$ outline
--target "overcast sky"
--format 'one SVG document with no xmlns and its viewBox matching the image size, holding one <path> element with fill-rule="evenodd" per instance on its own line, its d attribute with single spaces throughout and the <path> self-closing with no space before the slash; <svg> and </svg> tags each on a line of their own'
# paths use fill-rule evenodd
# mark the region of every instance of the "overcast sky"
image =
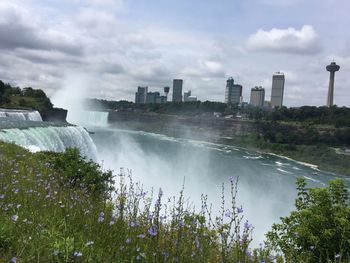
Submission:
<svg viewBox="0 0 350 263">
<path fill-rule="evenodd" d="M 72 94 L 77 94 L 76 90 L 89 97 L 120 100 L 124 99 L 133 100 L 137 86 L 146 85 L 155 91 L 172 85 L 172 78 L 184 78 L 184 91 L 189 90 L 201 100 L 223 101 L 227 77 L 232 76 L 236 83 L 243 85 L 244 101 L 249 101 L 250 88 L 261 85 L 266 89 L 267 99 L 270 100 L 272 74 L 277 71 L 285 72 L 286 78 L 284 104 L 288 106 L 313 105 L 325 105 L 326 101 L 329 74 L 324 67 L 334 59 L 341 68 L 336 74 L 335 93 L 335 105 L 350 106 L 350 0 L 157 0 L 0 0 L 0 79 L 22 87 L 29 86 L 43 89 L 51 96 L 71 82 Z"/>
</svg>

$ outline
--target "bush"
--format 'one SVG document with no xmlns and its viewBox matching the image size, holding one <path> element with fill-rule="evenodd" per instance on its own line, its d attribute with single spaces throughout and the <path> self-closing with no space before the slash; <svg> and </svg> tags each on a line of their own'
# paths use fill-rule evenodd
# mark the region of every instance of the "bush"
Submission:
<svg viewBox="0 0 350 263">
<path fill-rule="evenodd" d="M 343 181 L 339 179 L 330 182 L 327 188 L 306 189 L 306 184 L 304 179 L 298 179 L 297 183 L 298 195 L 296 202 L 296 211 L 291 212 L 289 216 L 281 218 L 282 223 L 273 225 L 272 230 L 267 235 L 269 241 L 274 248 L 283 252 L 287 262 L 348 262 L 350 259 L 350 218 L 349 195 L 348 191 Z"/>
<path fill-rule="evenodd" d="M 109 197 L 110 193 L 113 189 L 113 175 L 111 171 L 102 172 L 100 165 L 90 160 L 90 162 L 81 156 L 79 150 L 75 148 L 71 148 L 62 153 L 50 153 L 46 152 L 42 154 L 44 158 L 48 158 L 47 161 L 52 164 L 55 169 L 59 171 L 64 180 L 69 182 L 70 185 L 74 187 L 87 188 L 87 190 L 99 196 Z"/>
</svg>

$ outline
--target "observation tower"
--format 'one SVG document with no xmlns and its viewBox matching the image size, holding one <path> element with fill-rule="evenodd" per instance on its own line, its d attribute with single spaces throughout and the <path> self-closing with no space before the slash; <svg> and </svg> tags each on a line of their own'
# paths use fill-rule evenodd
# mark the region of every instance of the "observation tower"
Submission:
<svg viewBox="0 0 350 263">
<path fill-rule="evenodd" d="M 331 64 L 326 67 L 326 70 L 330 72 L 329 86 L 328 91 L 327 102 L 327 106 L 329 107 L 333 106 L 334 92 L 334 86 L 335 72 L 340 70 L 340 66 L 333 62 Z"/>
</svg>

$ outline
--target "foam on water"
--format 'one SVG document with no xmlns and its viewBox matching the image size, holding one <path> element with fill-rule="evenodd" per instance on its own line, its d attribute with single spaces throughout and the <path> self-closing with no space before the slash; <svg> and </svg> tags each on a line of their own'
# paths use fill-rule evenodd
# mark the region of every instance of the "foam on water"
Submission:
<svg viewBox="0 0 350 263">
<path fill-rule="evenodd" d="M 4 118 L 15 121 L 36 121 L 41 122 L 42 120 L 40 113 L 38 111 L 18 110 L 4 109 L 0 109 L 0 118 Z"/>
<path fill-rule="evenodd" d="M 97 158 L 97 154 L 96 147 L 86 130 L 78 126 L 70 126 L 54 127 L 48 126 L 50 127 L 38 127 L 23 129 L 14 128 L 12 129 L 4 129 L 0 130 L 0 140 L 8 142 L 12 142 L 34 152 L 39 151 L 50 151 L 61 152 L 68 148 L 78 148 L 83 156 L 96 160 Z"/>
</svg>

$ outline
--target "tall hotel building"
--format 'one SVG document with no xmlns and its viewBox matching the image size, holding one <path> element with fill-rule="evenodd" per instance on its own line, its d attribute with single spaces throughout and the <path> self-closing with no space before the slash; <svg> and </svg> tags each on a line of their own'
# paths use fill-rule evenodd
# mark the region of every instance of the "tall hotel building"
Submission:
<svg viewBox="0 0 350 263">
<path fill-rule="evenodd" d="M 225 103 L 239 104 L 241 102 L 242 96 L 242 91 L 243 87 L 241 85 L 235 84 L 234 85 L 234 81 L 232 77 L 230 77 L 227 81 L 227 83 L 225 93 Z"/>
<path fill-rule="evenodd" d="M 137 91 L 135 95 L 135 103 L 142 103 L 142 104 L 146 103 L 147 95 L 148 91 L 148 87 L 143 87 L 139 86 Z"/>
<path fill-rule="evenodd" d="M 182 90 L 183 80 L 181 79 L 174 79 L 173 82 L 173 88 L 172 101 L 175 102 L 182 102 Z"/>
<path fill-rule="evenodd" d="M 283 98 L 284 90 L 285 78 L 284 74 L 280 72 L 276 72 L 273 76 L 272 84 L 271 99 L 271 104 L 272 108 L 278 107 L 282 107 L 283 105 Z"/>
<path fill-rule="evenodd" d="M 265 89 L 261 87 L 256 87 L 251 89 L 250 104 L 254 106 L 261 107 L 265 106 L 264 105 L 265 95 Z"/>
</svg>

